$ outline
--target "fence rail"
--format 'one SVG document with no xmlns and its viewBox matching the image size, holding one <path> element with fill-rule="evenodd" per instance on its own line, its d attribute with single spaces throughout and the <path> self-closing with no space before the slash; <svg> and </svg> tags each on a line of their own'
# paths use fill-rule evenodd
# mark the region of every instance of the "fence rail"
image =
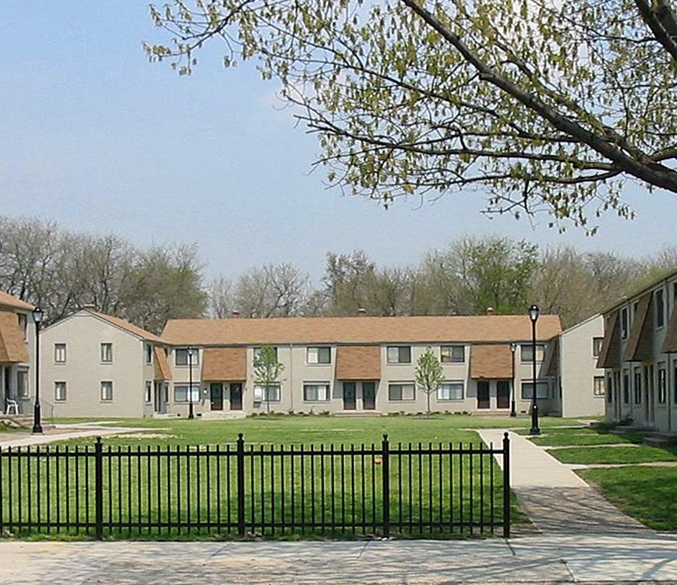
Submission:
<svg viewBox="0 0 677 585">
<path fill-rule="evenodd" d="M 510 535 L 509 439 L 506 432 L 501 448 L 474 446 L 391 444 L 386 434 L 379 446 L 247 446 L 241 434 L 234 445 L 190 447 L 113 447 L 103 445 L 100 437 L 92 447 L 51 447 L 0 449 L 0 533 L 62 533 L 91 535 L 99 539 L 109 536 L 138 537 L 199 536 L 209 534 L 244 536 L 322 535 L 336 537 L 361 535 L 396 536 L 448 536 L 461 533 Z M 502 472 L 493 458 L 502 457 Z"/>
</svg>

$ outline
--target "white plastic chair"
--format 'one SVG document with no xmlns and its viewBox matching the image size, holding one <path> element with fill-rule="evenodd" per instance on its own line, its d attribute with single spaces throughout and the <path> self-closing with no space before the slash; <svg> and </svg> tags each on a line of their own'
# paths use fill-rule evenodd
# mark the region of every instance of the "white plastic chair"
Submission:
<svg viewBox="0 0 677 585">
<path fill-rule="evenodd" d="M 6 399 L 6 409 L 5 414 L 8 415 L 15 414 L 13 415 L 18 415 L 18 403 L 14 400 L 10 399 Z"/>
</svg>

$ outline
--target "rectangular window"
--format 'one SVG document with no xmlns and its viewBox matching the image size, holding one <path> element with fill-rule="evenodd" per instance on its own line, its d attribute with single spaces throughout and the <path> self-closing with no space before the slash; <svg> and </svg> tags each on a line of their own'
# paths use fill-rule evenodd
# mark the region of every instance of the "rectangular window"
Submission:
<svg viewBox="0 0 677 585">
<path fill-rule="evenodd" d="M 521 363 L 533 363 L 533 348 L 532 344 L 522 344 L 520 348 Z M 543 344 L 536 344 L 536 362 L 542 362 L 544 357 L 545 347 Z"/>
<path fill-rule="evenodd" d="M 102 381 L 100 385 L 100 395 L 102 401 L 113 401 L 113 381 Z"/>
<path fill-rule="evenodd" d="M 437 390 L 437 400 L 440 401 L 459 400 L 463 400 L 464 396 L 464 385 L 462 381 L 456 382 L 445 382 L 441 383 Z"/>
<path fill-rule="evenodd" d="M 261 347 L 254 347 L 253 350 L 253 358 L 254 360 L 258 359 L 259 356 L 261 351 Z M 276 359 L 280 359 L 278 357 L 278 349 L 277 347 L 273 347 L 274 354 Z"/>
<path fill-rule="evenodd" d="M 387 346 L 387 363 L 392 364 L 407 364 L 411 363 L 411 346 Z"/>
<path fill-rule="evenodd" d="M 66 401 L 67 397 L 67 389 L 66 382 L 54 382 L 55 400 L 61 402 Z"/>
<path fill-rule="evenodd" d="M 20 329 L 22 333 L 23 339 L 26 340 L 27 338 L 27 315 L 20 313 L 18 315 L 18 320 Z"/>
<path fill-rule="evenodd" d="M 279 402 L 281 399 L 281 390 L 279 384 L 272 384 L 266 387 L 255 385 L 254 388 L 254 402 Z"/>
<path fill-rule="evenodd" d="M 65 343 L 56 343 L 54 346 L 54 359 L 55 363 L 61 364 L 66 363 L 67 357 L 66 349 L 67 347 Z"/>
<path fill-rule="evenodd" d="M 593 382 L 593 392 L 594 396 L 605 396 L 605 380 L 604 376 L 595 376 Z"/>
<path fill-rule="evenodd" d="M 186 403 L 190 402 L 189 389 L 190 388 L 189 384 L 180 384 L 174 386 L 174 403 Z M 194 384 L 192 387 L 192 402 L 194 403 L 199 402 L 200 398 L 200 388 L 199 384 Z"/>
<path fill-rule="evenodd" d="M 199 352 L 197 348 L 192 349 L 192 359 L 189 358 L 189 352 L 187 348 L 176 348 L 175 351 L 175 365 L 180 366 L 186 366 L 190 365 L 190 361 L 192 361 L 192 366 L 199 365 Z"/>
<path fill-rule="evenodd" d="M 531 400 L 533 397 L 533 382 L 523 382 L 521 388 L 522 399 L 527 400 Z M 537 399 L 546 399 L 549 397 L 548 388 L 548 382 L 537 382 L 536 386 L 537 390 Z"/>
<path fill-rule="evenodd" d="M 144 347 L 145 349 L 145 358 L 146 364 L 152 364 L 153 362 L 153 346 L 150 344 L 146 343 Z M 197 350 L 195 350 L 195 353 L 197 353 Z"/>
<path fill-rule="evenodd" d="M 665 404 L 667 400 L 667 380 L 666 373 L 665 364 L 659 364 L 658 375 L 658 404 Z"/>
<path fill-rule="evenodd" d="M 113 347 L 112 343 L 101 343 L 101 362 L 106 363 L 112 363 L 113 359 Z"/>
<path fill-rule="evenodd" d="M 29 397 L 28 372 L 27 370 L 18 370 L 17 375 L 18 393 L 18 397 L 25 398 Z"/>
<path fill-rule="evenodd" d="M 655 308 L 656 312 L 655 317 L 655 325 L 657 329 L 663 327 L 665 323 L 665 311 L 664 294 L 662 289 L 654 292 L 655 298 Z"/>
<path fill-rule="evenodd" d="M 391 401 L 410 401 L 415 399 L 415 385 L 412 383 L 400 383 L 398 384 L 389 384 L 388 389 L 388 399 Z"/>
<path fill-rule="evenodd" d="M 330 397 L 329 388 L 329 383 L 311 383 L 309 384 L 304 384 L 303 389 L 304 401 L 311 402 L 328 401 Z"/>
<path fill-rule="evenodd" d="M 465 346 L 461 345 L 452 345 L 450 346 L 441 346 L 441 357 L 440 361 L 443 363 L 465 363 Z"/>
<path fill-rule="evenodd" d="M 323 346 L 321 347 L 307 347 L 307 364 L 331 364 L 331 348 L 327 346 Z"/>
<path fill-rule="evenodd" d="M 634 404 L 641 404 L 642 400 L 642 378 L 641 371 L 638 367 L 634 372 L 634 379 L 633 392 Z"/>
<path fill-rule="evenodd" d="M 629 326 L 628 317 L 628 308 L 622 308 L 620 315 L 620 320 L 621 338 L 626 339 L 628 335 L 628 324 Z"/>
<path fill-rule="evenodd" d="M 152 384 L 150 381 L 146 381 L 145 385 L 144 398 L 144 399 L 147 404 L 152 402 Z"/>
<path fill-rule="evenodd" d="M 622 384 L 623 404 L 628 405 L 630 402 L 629 373 L 626 371 L 623 372 Z M 602 379 L 603 382 L 603 376 Z"/>
<path fill-rule="evenodd" d="M 593 357 L 598 357 L 601 353 L 604 338 L 602 337 L 593 337 L 592 342 L 592 353 Z"/>
</svg>

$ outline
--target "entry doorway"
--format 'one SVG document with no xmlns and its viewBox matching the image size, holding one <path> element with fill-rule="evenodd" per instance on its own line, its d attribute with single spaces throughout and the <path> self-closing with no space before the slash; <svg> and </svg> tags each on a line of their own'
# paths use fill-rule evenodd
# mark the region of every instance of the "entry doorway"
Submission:
<svg viewBox="0 0 677 585">
<path fill-rule="evenodd" d="M 343 382 L 343 406 L 344 410 L 356 410 L 356 382 Z"/>
<path fill-rule="evenodd" d="M 477 409 L 490 409 L 490 385 L 489 381 L 477 381 Z"/>
<path fill-rule="evenodd" d="M 210 383 L 210 393 L 211 411 L 223 411 L 223 383 Z"/>
<path fill-rule="evenodd" d="M 242 393 L 242 383 L 230 383 L 230 410 L 242 410 L 243 406 Z"/>
<path fill-rule="evenodd" d="M 497 380 L 497 409 L 506 409 L 510 408 L 510 404 L 511 384 L 509 380 Z"/>
<path fill-rule="evenodd" d="M 376 386 L 376 382 L 362 382 L 363 402 L 363 410 L 375 410 Z"/>
</svg>

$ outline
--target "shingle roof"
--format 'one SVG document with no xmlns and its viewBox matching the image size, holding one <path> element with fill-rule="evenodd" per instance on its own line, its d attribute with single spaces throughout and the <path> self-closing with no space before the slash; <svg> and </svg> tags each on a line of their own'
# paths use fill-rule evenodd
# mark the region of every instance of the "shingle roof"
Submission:
<svg viewBox="0 0 677 585">
<path fill-rule="evenodd" d="M 29 357 L 27 348 L 16 313 L 5 311 L 0 311 L 0 363 L 16 363 L 29 362 Z"/>
<path fill-rule="evenodd" d="M 123 319 L 115 317 L 86 308 L 84 310 L 100 318 L 105 321 L 139 337 L 145 340 L 162 344 L 165 342 L 160 337 L 128 322 Z"/>
<path fill-rule="evenodd" d="M 488 344 L 473 346 L 470 353 L 471 379 L 509 379 L 512 377 L 513 361 L 513 354 L 509 344 Z"/>
<path fill-rule="evenodd" d="M 207 381 L 241 381 L 246 380 L 247 376 L 246 349 L 243 347 L 229 347 L 227 348 L 208 348 L 204 350 L 203 361 L 202 380 Z"/>
<path fill-rule="evenodd" d="M 336 377 L 340 380 L 379 380 L 381 377 L 381 364 L 380 347 L 375 345 L 370 346 L 342 346 L 337 348 L 336 360 L 337 364 L 336 369 Z"/>
<path fill-rule="evenodd" d="M 531 322 L 526 315 L 443 316 L 385 317 L 341 317 L 321 318 L 299 317 L 263 319 L 177 319 L 168 321 L 161 337 L 165 342 L 176 345 L 230 345 L 336 343 L 345 344 L 416 343 L 453 342 L 482 343 L 531 340 Z M 541 315 L 537 323 L 536 333 L 538 341 L 549 340 L 561 331 L 560 318 L 555 315 Z"/>
<path fill-rule="evenodd" d="M 172 380 L 171 368 L 169 366 L 168 360 L 164 350 L 159 347 L 154 347 L 154 379 L 157 381 L 167 381 Z"/>
<path fill-rule="evenodd" d="M 2 306 L 29 311 L 33 311 L 34 306 L 11 295 L 3 291 L 0 291 L 0 306 Z"/>
</svg>

